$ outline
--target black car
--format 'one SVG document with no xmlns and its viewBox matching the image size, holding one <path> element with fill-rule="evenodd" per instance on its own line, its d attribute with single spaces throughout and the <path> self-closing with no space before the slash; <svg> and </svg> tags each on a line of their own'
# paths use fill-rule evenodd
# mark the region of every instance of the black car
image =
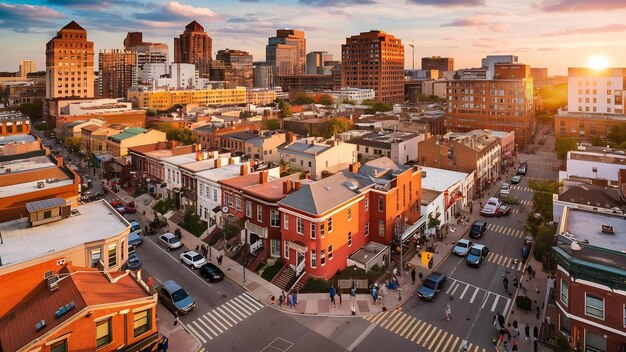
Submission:
<svg viewBox="0 0 626 352">
<path fill-rule="evenodd" d="M 483 236 L 486 230 L 487 224 L 485 221 L 476 220 L 473 224 L 471 228 L 469 233 L 469 237 L 474 238 L 479 238 Z"/>
<path fill-rule="evenodd" d="M 201 276 L 205 278 L 208 282 L 215 282 L 220 281 L 224 278 L 224 274 L 221 269 L 212 263 L 207 263 L 200 267 L 199 272 Z"/>
<path fill-rule="evenodd" d="M 418 292 L 418 297 L 423 300 L 428 301 L 433 301 L 442 289 L 445 284 L 447 280 L 447 275 L 437 272 L 433 272 L 427 277 Z"/>
</svg>

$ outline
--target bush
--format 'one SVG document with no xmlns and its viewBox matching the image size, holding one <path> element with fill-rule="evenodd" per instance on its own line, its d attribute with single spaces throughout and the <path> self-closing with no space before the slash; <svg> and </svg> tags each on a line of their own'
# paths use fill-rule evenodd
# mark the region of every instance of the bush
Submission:
<svg viewBox="0 0 626 352">
<path fill-rule="evenodd" d="M 183 228 L 197 237 L 203 234 L 208 228 L 207 223 L 201 220 L 199 215 L 195 214 L 192 208 L 188 208 L 185 212 L 182 220 L 178 225 Z"/>
<path fill-rule="evenodd" d="M 283 267 L 283 263 L 281 259 L 279 257 L 273 265 L 269 266 L 266 267 L 263 271 L 261 275 L 261 277 L 267 281 L 271 282 L 271 281 L 274 277 L 281 269 Z"/>
<path fill-rule="evenodd" d="M 161 214 L 164 214 L 172 208 L 173 208 L 174 202 L 172 199 L 169 199 L 165 198 L 160 200 L 159 201 L 154 207 L 154 210 Z"/>
<path fill-rule="evenodd" d="M 135 198 L 147 193 L 148 193 L 147 188 L 143 187 L 138 187 L 140 188 L 135 189 L 133 193 L 133 197 Z"/>
<path fill-rule="evenodd" d="M 517 296 L 516 299 L 516 307 L 523 310 L 530 311 L 531 311 L 532 307 L 532 301 L 529 297 L 525 296 Z"/>
<path fill-rule="evenodd" d="M 537 230 L 537 234 L 535 237 L 535 242 L 533 246 L 533 254 L 536 260 L 543 261 L 544 254 L 547 254 L 556 243 L 555 241 L 556 225 L 550 226 L 539 226 Z"/>
</svg>

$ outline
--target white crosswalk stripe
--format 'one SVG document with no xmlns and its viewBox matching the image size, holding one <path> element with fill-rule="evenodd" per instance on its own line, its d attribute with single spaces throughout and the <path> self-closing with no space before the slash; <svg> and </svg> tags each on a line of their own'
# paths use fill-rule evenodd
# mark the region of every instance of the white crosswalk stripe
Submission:
<svg viewBox="0 0 626 352">
<path fill-rule="evenodd" d="M 220 306 L 215 308 L 191 322 L 187 324 L 189 331 L 204 343 L 213 339 L 244 320 L 264 307 L 264 305 L 255 298 L 246 292 L 226 302 Z"/>
<path fill-rule="evenodd" d="M 513 270 L 521 271 L 523 266 L 522 260 L 514 258 L 507 257 L 503 255 L 493 252 L 489 252 L 486 258 L 487 261 Z"/>
<path fill-rule="evenodd" d="M 488 230 L 500 233 L 506 235 L 519 238 L 523 238 L 524 236 L 524 231 L 516 229 L 514 229 L 500 225 L 488 223 L 487 228 Z"/>
<path fill-rule="evenodd" d="M 509 187 L 513 190 L 517 190 L 527 192 L 532 192 L 533 190 L 531 188 L 522 186 L 513 185 Z"/>
</svg>

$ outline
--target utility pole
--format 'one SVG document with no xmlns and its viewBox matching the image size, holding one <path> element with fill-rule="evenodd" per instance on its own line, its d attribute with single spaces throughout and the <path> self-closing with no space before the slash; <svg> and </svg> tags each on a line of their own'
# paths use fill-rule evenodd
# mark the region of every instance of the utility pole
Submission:
<svg viewBox="0 0 626 352">
<path fill-rule="evenodd" d="M 414 49 L 414 45 L 412 44 L 408 44 L 412 49 L 412 69 L 414 72 L 415 68 L 415 62 Z"/>
</svg>

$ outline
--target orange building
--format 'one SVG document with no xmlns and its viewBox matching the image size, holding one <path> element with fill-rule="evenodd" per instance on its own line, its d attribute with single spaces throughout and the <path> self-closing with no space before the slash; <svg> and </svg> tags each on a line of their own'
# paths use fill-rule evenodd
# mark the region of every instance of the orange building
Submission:
<svg viewBox="0 0 626 352">
<path fill-rule="evenodd" d="M 174 38 L 174 63 L 190 63 L 195 65 L 199 73 L 200 77 L 209 77 L 211 60 L 212 60 L 212 38 L 204 31 L 204 27 L 195 20 L 185 26 L 185 30 L 178 38 Z"/>
<path fill-rule="evenodd" d="M 30 134 L 30 121 L 29 117 L 18 112 L 8 111 L 10 112 L 0 112 L 0 136 L 14 135 L 19 134 Z"/>
<path fill-rule="evenodd" d="M 626 124 L 626 115 L 618 114 L 596 113 L 585 113 L 562 111 L 554 116 L 554 122 L 555 134 L 560 137 L 569 137 L 581 140 L 587 140 L 596 137 L 606 139 L 613 128 L 619 126 Z"/>
<path fill-rule="evenodd" d="M 227 127 L 219 128 L 213 125 L 207 125 L 194 129 L 193 131 L 198 137 L 198 141 L 202 146 L 203 149 L 210 150 L 217 150 L 220 146 L 220 137 L 224 135 L 239 132 L 251 131 L 260 129 L 262 126 L 262 122 L 258 123 L 240 124 Z"/>
<path fill-rule="evenodd" d="M 348 257 L 370 242 L 376 242 L 387 245 L 395 239 L 396 235 L 394 227 L 399 223 L 416 224 L 420 218 L 421 192 L 421 170 L 416 166 L 397 165 L 391 159 L 384 157 L 369 162 L 361 166 L 359 163 L 352 164 L 348 169 L 314 183 L 304 185 L 278 203 L 281 214 L 282 247 L 281 258 L 299 274 L 305 271 L 308 275 L 328 279 L 348 266 Z"/>
<path fill-rule="evenodd" d="M 96 114 L 72 115 L 58 115 L 55 121 L 55 128 L 62 128 L 65 124 L 78 121 L 80 120 L 87 121 L 93 118 L 97 118 L 106 121 L 106 126 L 117 124 L 129 127 L 136 127 L 145 128 L 146 124 L 146 110 L 133 110 L 131 111 L 120 112 L 114 113 Z"/>
</svg>

